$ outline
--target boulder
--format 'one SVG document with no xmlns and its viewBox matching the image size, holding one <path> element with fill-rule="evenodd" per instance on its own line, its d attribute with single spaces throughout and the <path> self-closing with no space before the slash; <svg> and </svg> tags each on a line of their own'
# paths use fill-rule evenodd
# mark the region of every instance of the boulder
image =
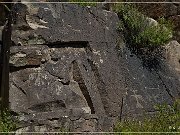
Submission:
<svg viewBox="0 0 180 135">
<path fill-rule="evenodd" d="M 179 88 L 180 86 L 178 69 L 179 65 L 179 57 L 178 53 L 176 53 L 179 49 L 179 45 L 176 41 L 172 41 L 159 51 L 162 54 L 151 56 L 152 52 L 146 55 L 139 54 L 133 51 L 127 47 L 124 47 L 120 52 L 121 59 L 125 59 L 125 63 L 123 65 L 124 69 L 124 73 L 126 88 L 126 93 L 123 98 L 122 115 L 122 119 L 125 119 L 134 117 L 138 118 L 142 116 L 143 111 L 147 113 L 151 113 L 156 112 L 153 105 L 163 104 L 167 104 L 171 105 L 175 100 L 179 98 L 180 94 Z"/>
<path fill-rule="evenodd" d="M 116 13 L 92 7 L 84 7 L 74 4 L 50 3 L 16 3 L 13 8 L 15 15 L 12 34 L 12 40 L 15 45 L 11 47 L 10 62 L 10 90 L 9 99 L 11 111 L 19 114 L 18 118 L 20 122 L 17 133 L 28 131 L 58 131 L 61 129 L 78 132 L 112 131 L 114 125 L 117 121 L 131 117 L 138 117 L 144 113 L 155 112 L 154 105 L 166 103 L 171 105 L 180 94 L 179 60 L 179 53 L 174 53 L 175 49 L 179 50 L 179 45 L 176 41 L 172 41 L 163 48 L 157 51 L 157 55 L 143 55 L 131 49 L 130 45 L 125 44 L 123 40 L 123 34 L 117 31 L 117 26 L 119 19 Z"/>
<path fill-rule="evenodd" d="M 65 123 L 58 126 L 64 127 L 67 122 L 70 126 L 69 131 L 102 131 L 112 129 L 114 121 L 118 120 L 121 111 L 122 97 L 125 91 L 123 78 L 121 68 L 121 64 L 118 58 L 116 47 L 118 40 L 122 40 L 118 35 L 116 28 L 119 19 L 115 13 L 99 9 L 87 7 L 82 7 L 76 4 L 46 3 L 34 3 L 28 4 L 18 3 L 13 6 L 13 10 L 15 14 L 12 36 L 12 40 L 15 45 L 11 47 L 10 66 L 11 64 L 10 79 L 10 109 L 20 115 L 21 127 L 28 127 L 21 130 L 38 131 L 42 129 L 36 126 L 43 125 L 42 130 L 48 130 L 57 131 L 58 121 L 62 122 L 61 118 L 65 118 Z"/>
</svg>

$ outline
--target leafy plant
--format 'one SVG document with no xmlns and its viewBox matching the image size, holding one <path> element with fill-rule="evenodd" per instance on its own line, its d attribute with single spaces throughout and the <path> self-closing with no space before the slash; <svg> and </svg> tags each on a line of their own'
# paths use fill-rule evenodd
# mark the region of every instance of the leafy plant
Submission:
<svg viewBox="0 0 180 135">
<path fill-rule="evenodd" d="M 154 116 L 150 116 L 152 117 L 146 115 L 144 116 L 144 120 L 140 121 L 136 120 L 124 120 L 123 122 L 119 122 L 116 126 L 115 125 L 114 132 L 180 132 L 180 102 L 177 100 L 172 106 L 164 104 L 165 105 L 159 105 L 155 106 L 155 108 L 157 111 L 157 112 Z"/>
<path fill-rule="evenodd" d="M 155 47 L 163 45 L 171 38 L 173 30 L 173 26 L 171 22 L 167 21 L 163 18 L 160 18 L 157 23 L 155 20 L 151 19 L 139 12 L 137 8 L 130 4 L 116 4 L 114 8 L 114 11 L 117 12 L 121 20 L 120 25 L 118 25 L 118 28 L 119 30 L 124 32 L 126 40 L 132 45 L 134 45 L 137 47 Z M 122 21 L 124 25 L 122 28 Z"/>
<path fill-rule="evenodd" d="M 9 111 L 7 110 L 5 111 L 3 111 L 0 118 L 0 132 L 10 132 L 15 130 L 16 128 L 16 124 L 14 120 L 13 120 L 11 115 Z"/>
</svg>

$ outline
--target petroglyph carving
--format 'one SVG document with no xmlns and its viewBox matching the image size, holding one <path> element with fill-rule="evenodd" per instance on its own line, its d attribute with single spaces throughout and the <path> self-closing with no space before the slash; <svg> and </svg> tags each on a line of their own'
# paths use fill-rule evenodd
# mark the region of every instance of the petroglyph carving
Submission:
<svg viewBox="0 0 180 135">
<path fill-rule="evenodd" d="M 136 102 L 136 107 L 139 108 L 143 108 L 142 103 L 141 105 L 140 101 L 143 102 L 144 102 L 144 100 L 142 96 L 143 95 L 138 95 L 136 94 L 137 90 L 132 90 L 132 91 L 134 95 L 130 95 L 135 98 Z"/>
</svg>

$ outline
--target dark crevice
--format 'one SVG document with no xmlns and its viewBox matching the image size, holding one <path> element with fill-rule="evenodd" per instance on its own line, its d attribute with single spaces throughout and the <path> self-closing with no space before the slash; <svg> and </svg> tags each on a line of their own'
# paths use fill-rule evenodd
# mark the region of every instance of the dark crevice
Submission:
<svg viewBox="0 0 180 135">
<path fill-rule="evenodd" d="M 61 81 L 60 82 L 64 85 L 69 85 L 70 83 L 70 81 L 65 82 Z M 60 78 L 60 80 L 61 80 L 61 79 Z"/>
<path fill-rule="evenodd" d="M 1 61 L 2 63 L 0 76 L 1 74 L 0 79 L 1 77 L 0 82 L 1 80 L 0 85 L 0 96 L 2 100 L 1 105 L 1 111 L 3 111 L 3 109 L 8 108 L 9 108 L 9 62 L 10 50 L 10 46 L 12 46 L 11 36 L 12 34 L 12 12 L 7 11 L 9 12 L 7 12 L 8 21 L 5 25 L 2 32 L 2 38 L 1 55 L 0 53 L 1 57 Z M 8 6 L 10 6 L 9 9 L 11 9 L 11 5 Z"/>
<path fill-rule="evenodd" d="M 87 68 L 84 64 L 83 66 L 86 71 L 87 71 Z"/>
<path fill-rule="evenodd" d="M 96 81 L 97 87 L 99 91 L 102 102 L 103 103 L 106 114 L 108 114 L 108 110 L 107 109 L 109 108 L 108 103 L 108 98 L 107 100 L 108 94 L 106 90 L 104 82 L 101 80 L 101 77 L 96 66 L 93 62 L 93 60 L 92 62 L 89 58 L 88 60 L 88 64 L 89 63 L 91 67 L 93 72 L 94 72 L 95 79 Z"/>
<path fill-rule="evenodd" d="M 94 17 L 92 18 L 95 18 L 97 22 L 99 22 L 103 24 L 105 24 L 105 21 L 101 18 L 93 13 L 91 10 L 91 9 L 88 8 L 89 13 Z"/>
<path fill-rule="evenodd" d="M 83 48 L 87 47 L 87 42 L 85 41 L 71 41 L 67 42 L 55 42 L 47 44 L 48 47 L 51 48 L 69 48 L 67 47 L 76 48 Z"/>
<path fill-rule="evenodd" d="M 59 120 L 59 118 L 50 118 L 52 119 L 47 119 L 50 121 Z"/>
<path fill-rule="evenodd" d="M 12 116 L 18 116 L 20 115 L 16 112 L 11 110 L 10 113 Z"/>
<path fill-rule="evenodd" d="M 119 118 L 121 122 L 122 120 L 122 116 L 123 110 L 124 98 L 122 96 L 122 100 L 120 113 L 120 118 Z"/>
<path fill-rule="evenodd" d="M 78 64 L 76 61 L 73 61 L 72 63 L 73 73 L 73 77 L 74 81 L 78 82 L 80 88 L 87 102 L 89 107 L 90 107 L 91 111 L 91 114 L 95 114 L 95 112 L 92 101 L 86 86 L 81 74 Z"/>
<path fill-rule="evenodd" d="M 46 124 L 42 124 L 38 123 L 37 126 L 44 126 Z M 35 132 L 35 129 L 34 130 Z"/>
<path fill-rule="evenodd" d="M 10 73 L 19 71 L 24 69 L 31 68 L 39 68 L 41 66 L 39 65 L 26 65 L 24 66 L 17 67 L 13 66 L 10 66 Z"/>
<path fill-rule="evenodd" d="M 59 131 L 60 127 L 54 127 L 54 129 Z"/>
<path fill-rule="evenodd" d="M 162 78 L 156 69 L 155 68 L 156 74 L 157 74 L 159 79 L 162 83 L 162 84 L 165 88 L 166 91 L 172 99 L 173 101 L 174 99 L 174 98 L 172 94 L 171 94 L 169 89 L 164 82 Z"/>
<path fill-rule="evenodd" d="M 27 95 L 26 91 L 22 89 L 22 88 L 15 84 L 17 83 L 13 82 L 13 85 L 16 87 L 20 90 L 21 90 L 24 95 L 27 96 Z"/>
<path fill-rule="evenodd" d="M 51 60 L 55 62 L 59 61 L 58 60 L 58 58 L 52 58 L 51 56 Z"/>
<path fill-rule="evenodd" d="M 36 122 L 34 120 L 30 120 L 31 124 L 32 123 Z"/>
</svg>

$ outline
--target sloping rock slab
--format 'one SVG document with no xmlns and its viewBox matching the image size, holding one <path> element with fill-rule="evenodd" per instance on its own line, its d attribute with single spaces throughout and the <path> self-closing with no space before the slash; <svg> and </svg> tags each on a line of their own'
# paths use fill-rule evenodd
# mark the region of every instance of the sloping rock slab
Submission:
<svg viewBox="0 0 180 135">
<path fill-rule="evenodd" d="M 121 68 L 116 49 L 116 44 L 119 39 L 116 27 L 119 20 L 116 14 L 108 11 L 98 10 L 95 8 L 82 7 L 72 4 L 66 4 L 36 3 L 26 4 L 18 3 L 14 5 L 14 21 L 12 38 L 14 45 L 11 49 L 11 55 L 10 62 L 11 66 L 10 81 L 10 106 L 11 110 L 26 117 L 22 120 L 22 128 L 24 124 L 29 127 L 30 125 L 39 126 L 37 125 L 46 126 L 50 116 L 56 120 L 66 116 L 68 117 L 67 121 L 70 123 L 75 122 L 68 128 L 72 131 L 103 131 L 111 129 L 114 123 L 118 118 L 121 111 L 122 97 L 125 90 L 123 85 L 124 83 Z M 64 115 L 56 116 L 58 111 L 65 111 Z M 32 118 L 33 114 L 38 115 L 42 114 L 42 117 Z M 71 109 L 76 115 L 68 113 Z M 55 130 L 58 128 L 52 126 L 50 130 Z M 95 115 L 97 119 L 91 118 L 90 115 Z M 90 116 L 86 120 L 84 114 Z M 27 128 L 28 131 L 32 128 Z M 42 119 L 41 123 L 38 122 Z"/>
</svg>

